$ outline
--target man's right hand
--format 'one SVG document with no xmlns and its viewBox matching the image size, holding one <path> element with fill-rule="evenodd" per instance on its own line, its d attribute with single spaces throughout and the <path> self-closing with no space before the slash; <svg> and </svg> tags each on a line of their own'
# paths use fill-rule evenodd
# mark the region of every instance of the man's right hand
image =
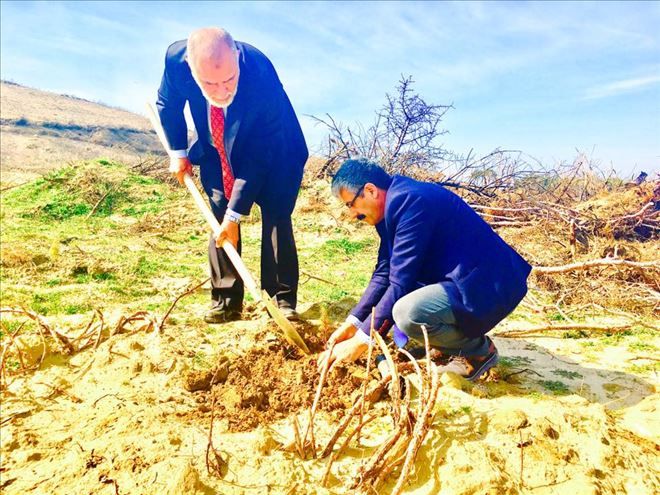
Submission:
<svg viewBox="0 0 660 495">
<path fill-rule="evenodd" d="M 192 176 L 192 165 L 190 161 L 186 156 L 182 158 L 171 158 L 169 171 L 177 178 L 178 182 L 182 185 L 184 184 L 184 177 L 187 173 Z"/>
<path fill-rule="evenodd" d="M 331 335 L 328 340 L 326 347 L 330 347 L 334 341 L 335 344 L 349 339 L 354 336 L 358 329 L 352 324 L 348 322 L 345 322 L 337 328 Z"/>
</svg>

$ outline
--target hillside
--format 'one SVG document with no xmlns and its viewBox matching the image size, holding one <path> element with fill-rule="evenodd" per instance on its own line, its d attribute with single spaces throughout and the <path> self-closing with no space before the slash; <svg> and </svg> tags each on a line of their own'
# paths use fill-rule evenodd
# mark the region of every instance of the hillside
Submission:
<svg viewBox="0 0 660 495">
<path fill-rule="evenodd" d="M 127 111 L 110 107 L 71 96 L 52 93 L 26 87 L 13 83 L 2 81 L 0 87 L 0 180 L 6 184 L 17 183 L 26 178 L 34 178 L 63 164 L 82 160 L 102 157 L 111 160 L 118 160 L 130 165 L 144 160 L 149 153 L 161 153 L 161 149 L 147 119 Z"/>
<path fill-rule="evenodd" d="M 104 154 L 102 158 L 52 162 L 48 174 L 36 176 L 38 168 L 15 170 L 13 187 L 1 193 L 0 266 L 1 293 L 0 332 L 0 490 L 7 494 L 330 494 L 391 493 L 401 472 L 397 448 L 385 449 L 378 483 L 363 483 L 367 463 L 398 430 L 405 440 L 406 421 L 395 423 L 396 406 L 387 390 L 369 396 L 375 401 L 365 415 L 370 421 L 357 436 L 342 435 L 329 456 L 315 458 L 296 449 L 296 423 L 304 433 L 319 378 L 314 355 L 304 356 L 283 340 L 278 329 L 249 297 L 240 322 L 210 326 L 200 319 L 210 300 L 206 269 L 207 228 L 186 191 L 172 181 L 144 173 Z M 497 230 L 535 266 L 559 266 L 620 253 L 629 266 L 601 266 L 562 273 L 535 273 L 530 279 L 530 292 L 518 309 L 492 332 L 502 360 L 486 379 L 471 384 L 449 373 L 439 377 L 438 399 L 431 411 L 429 432 L 406 479 L 403 493 L 455 495 L 490 494 L 654 494 L 660 489 L 657 302 L 660 248 L 654 233 L 625 222 L 655 195 L 651 184 L 601 192 L 572 208 L 588 215 L 589 243 L 582 241 L 571 254 L 570 232 L 564 224 L 529 216 Z M 314 354 L 362 293 L 374 264 L 378 244 L 371 227 L 348 221 L 325 180 L 308 173 L 293 217 L 301 271 L 299 330 Z M 316 445 L 326 447 L 366 382 L 371 389 L 380 378 L 363 360 L 330 373 L 314 419 Z M 143 119 L 85 101 L 50 95 L 63 107 L 57 118 L 71 127 L 129 128 L 152 139 Z M 258 280 L 260 213 L 256 207 L 243 223 L 243 259 Z M 421 417 L 424 376 L 406 373 L 410 423 Z M 29 135 L 41 147 L 45 139 L 61 150 L 70 141 L 72 157 L 86 141 L 63 133 Z M 40 163 L 35 147 L 24 149 L 27 162 Z M 51 122 L 35 108 L 29 122 Z M 32 90 L 3 84 L 3 99 L 7 87 L 25 96 Z M 488 214 L 501 216 L 508 211 L 490 204 Z M 613 210 L 621 222 L 606 224 Z M 23 118 L 15 106 L 10 119 Z M 311 159 L 308 172 L 319 165 Z"/>
</svg>

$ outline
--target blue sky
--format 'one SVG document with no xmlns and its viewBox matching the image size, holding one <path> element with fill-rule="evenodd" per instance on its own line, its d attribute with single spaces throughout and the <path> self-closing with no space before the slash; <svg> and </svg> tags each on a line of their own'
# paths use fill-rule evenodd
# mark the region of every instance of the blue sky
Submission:
<svg viewBox="0 0 660 495">
<path fill-rule="evenodd" d="M 304 115 L 330 115 L 346 123 L 371 123 L 387 92 L 392 92 L 401 74 L 412 75 L 419 93 L 429 102 L 454 105 L 443 121 L 449 133 L 441 139 L 447 149 L 460 153 L 485 154 L 497 147 L 520 150 L 551 165 L 563 161 L 571 162 L 580 148 L 605 168 L 610 166 L 627 175 L 640 170 L 660 171 L 660 2 L 540 2 L 536 3 L 424 2 L 297 2 L 293 3 L 193 2 L 16 2 L 1 1 L 1 78 L 34 87 L 78 96 L 143 113 L 144 101 L 155 98 L 166 46 L 198 27 L 218 24 L 231 32 L 235 38 L 255 45 L 272 59 L 300 118 L 311 150 L 317 150 L 325 131 Z"/>
</svg>

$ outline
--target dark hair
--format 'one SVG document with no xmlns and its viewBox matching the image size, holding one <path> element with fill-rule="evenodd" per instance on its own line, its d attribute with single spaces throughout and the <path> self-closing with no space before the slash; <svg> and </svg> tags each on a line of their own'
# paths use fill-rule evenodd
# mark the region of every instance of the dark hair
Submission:
<svg viewBox="0 0 660 495">
<path fill-rule="evenodd" d="M 392 178 L 384 169 L 374 162 L 364 158 L 346 160 L 340 167 L 334 175 L 331 186 L 331 191 L 333 195 L 338 197 L 342 189 L 355 193 L 367 183 L 371 183 L 380 189 L 387 190 L 391 184 Z"/>
</svg>

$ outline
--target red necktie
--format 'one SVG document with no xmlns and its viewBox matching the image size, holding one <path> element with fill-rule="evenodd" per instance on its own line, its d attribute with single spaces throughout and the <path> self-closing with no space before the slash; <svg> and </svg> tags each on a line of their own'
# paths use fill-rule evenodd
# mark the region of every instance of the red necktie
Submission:
<svg viewBox="0 0 660 495">
<path fill-rule="evenodd" d="M 221 162 L 223 177 L 223 183 L 225 196 L 229 201 L 234 183 L 234 177 L 226 153 L 224 142 L 224 135 L 225 121 L 224 112 L 222 108 L 211 105 L 210 117 L 211 121 L 211 132 L 214 145 L 218 152 Z"/>
</svg>

